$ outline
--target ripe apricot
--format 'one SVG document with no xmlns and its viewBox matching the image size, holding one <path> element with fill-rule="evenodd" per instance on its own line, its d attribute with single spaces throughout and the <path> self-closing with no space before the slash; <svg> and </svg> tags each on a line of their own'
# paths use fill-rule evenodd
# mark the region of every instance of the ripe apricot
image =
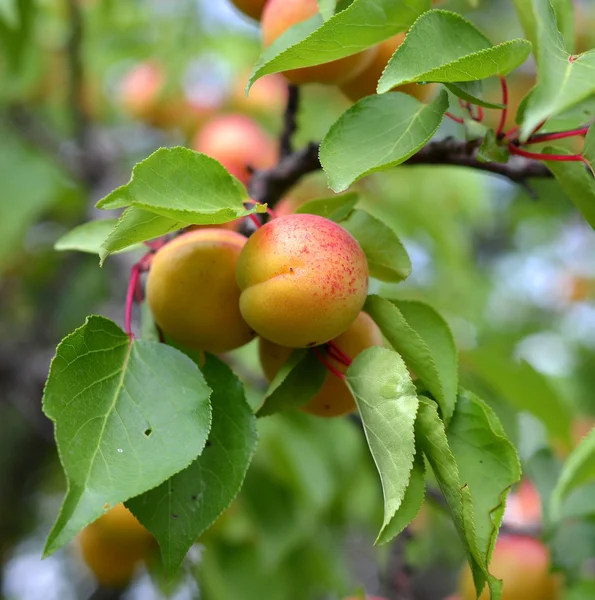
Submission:
<svg viewBox="0 0 595 600">
<path fill-rule="evenodd" d="M 285 107 L 287 101 L 288 91 L 287 81 L 279 74 L 273 74 L 267 75 L 257 80 L 250 89 L 247 97 L 245 92 L 246 84 L 250 76 L 250 72 L 245 72 L 237 78 L 236 83 L 232 91 L 232 95 L 231 100 L 236 109 L 242 113 L 246 112 L 262 116 L 269 117 L 273 114 L 281 115 Z"/>
<path fill-rule="evenodd" d="M 188 232 L 167 244 L 155 254 L 147 281 L 147 300 L 156 322 L 173 340 L 191 349 L 217 353 L 226 352 L 244 345 L 252 339 L 254 333 L 242 318 L 239 308 L 240 290 L 235 280 L 236 265 L 241 251 L 246 241 L 245 237 L 233 231 L 222 229 L 209 228 Z"/>
<path fill-rule="evenodd" d="M 369 65 L 375 54 L 375 49 L 369 49 L 362 52 L 320 65 L 286 71 L 282 74 L 291 82 L 295 84 L 314 83 L 340 84 L 358 75 Z M 318 5 L 317 0 L 268 0 L 262 15 L 262 37 L 264 46 L 268 47 L 289 28 L 314 16 L 318 11 Z"/>
<path fill-rule="evenodd" d="M 277 159 L 277 148 L 273 141 L 254 121 L 242 115 L 236 114 L 215 117 L 203 126 L 196 134 L 193 144 L 194 149 L 215 158 L 233 175 L 246 184 L 251 176 L 250 168 L 265 169 L 273 166 Z"/>
<path fill-rule="evenodd" d="M 158 108 L 161 93 L 165 84 L 165 75 L 162 68 L 157 64 L 153 62 L 144 62 L 139 64 L 126 74 L 120 85 L 120 100 L 125 110 L 134 117 L 144 119 L 152 118 Z"/>
<path fill-rule="evenodd" d="M 356 407 L 355 401 L 344 380 L 329 371 L 319 392 L 314 398 L 301 408 L 304 412 L 319 416 L 328 417 L 340 416 L 354 411 Z M 366 348 L 383 345 L 383 340 L 381 332 L 370 316 L 361 311 L 356 319 L 346 331 L 333 340 L 338 347 L 349 357 L 353 359 Z M 272 381 L 280 369 L 292 353 L 293 349 L 278 345 L 260 337 L 259 344 L 259 356 L 263 370 L 268 380 Z M 328 355 L 327 360 L 334 368 L 343 373 L 347 370 L 347 366 Z"/>
<path fill-rule="evenodd" d="M 368 267 L 366 258 L 357 241 L 342 227 L 326 218 L 309 214 L 291 214 L 271 220 L 253 234 L 244 247 L 237 264 L 237 281 L 242 292 L 240 298 L 240 310 L 247 323 L 262 337 L 278 344 L 290 347 L 309 347 L 324 343 L 343 333 L 354 321 L 362 308 L 366 298 L 368 285 Z"/>
<path fill-rule="evenodd" d="M 260 19 L 267 0 L 232 0 L 232 3 L 241 11 L 248 16 L 256 20 Z"/>
<path fill-rule="evenodd" d="M 394 53 L 401 44 L 405 38 L 405 32 L 396 35 L 381 43 L 377 47 L 376 53 L 371 62 L 359 75 L 340 86 L 341 91 L 351 100 L 355 102 L 364 97 L 375 94 L 378 82 L 389 61 Z M 395 88 L 394 91 L 403 92 L 413 96 L 423 102 L 427 101 L 435 89 L 435 85 L 431 84 L 427 85 L 420 85 L 412 83 Z"/>
<path fill-rule="evenodd" d="M 79 535 L 79 543 L 82 556 L 85 562 L 94 574 L 98 582 L 104 587 L 123 587 L 131 580 L 138 565 L 149 556 L 155 547 L 155 541 L 153 537 L 122 504 L 118 504 L 112 509 L 82 531 Z"/>
<path fill-rule="evenodd" d="M 494 549 L 489 571 L 497 578 L 503 580 L 503 590 L 501 600 L 555 600 L 559 598 L 559 579 L 549 572 L 549 556 L 546 547 L 538 540 L 524 536 L 514 535 L 499 538 Z M 462 574 L 460 582 L 460 592 L 461 600 L 475 600 L 476 594 L 470 569 L 467 565 Z M 485 588 L 478 600 L 489 600 L 489 590 Z"/>
</svg>

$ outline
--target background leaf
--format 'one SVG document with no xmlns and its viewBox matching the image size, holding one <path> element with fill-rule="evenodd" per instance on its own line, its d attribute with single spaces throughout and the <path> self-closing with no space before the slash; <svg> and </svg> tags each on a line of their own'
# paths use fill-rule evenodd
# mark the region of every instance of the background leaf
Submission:
<svg viewBox="0 0 595 600">
<path fill-rule="evenodd" d="M 117 219 L 104 219 L 100 220 L 95 220 L 84 223 L 72 229 L 57 240 L 53 248 L 58 251 L 68 251 L 72 250 L 94 254 L 99 254 L 101 250 L 101 246 L 112 231 L 117 223 Z M 142 247 L 140 246 L 130 246 L 126 249 L 131 250 Z"/>
<path fill-rule="evenodd" d="M 338 222 L 342 221 L 350 215 L 359 199 L 359 195 L 355 192 L 352 192 L 326 198 L 317 199 L 306 202 L 294 212 L 301 213 L 315 214 L 332 220 Z"/>
<path fill-rule="evenodd" d="M 404 42 L 398 48 L 389 62 L 378 84 L 378 92 L 383 93 L 405 83 L 420 82 L 463 82 L 483 79 L 496 75 L 506 75 L 525 61 L 530 54 L 531 44 L 525 40 L 511 40 L 493 47 L 486 36 L 467 20 L 455 13 L 442 10 L 431 10 L 418 19 L 409 32 Z"/>
<path fill-rule="evenodd" d="M 383 535 L 403 502 L 409 482 L 415 454 L 414 425 L 418 404 L 416 393 L 405 364 L 398 354 L 390 350 L 374 347 L 365 350 L 357 356 L 347 371 L 346 381 L 356 400 L 369 446 L 381 478 L 384 496 L 384 520 L 377 540 L 388 541 L 387 536 Z"/>
<path fill-rule="evenodd" d="M 409 95 L 398 92 L 388 94 L 370 96 L 362 99 L 344 113 L 330 129 L 321 143 L 320 152 L 320 160 L 328 178 L 329 186 L 336 192 L 344 191 L 355 181 L 373 172 L 390 168 L 403 162 L 423 147 L 431 138 L 439 127 L 445 112 L 448 108 L 448 98 L 446 92 L 441 92 L 431 104 L 425 105 Z"/>
<path fill-rule="evenodd" d="M 166 345 L 132 340 L 110 320 L 94 315 L 80 328 L 65 338 L 59 345 L 52 363 L 44 394 L 43 411 L 55 424 L 55 435 L 61 460 L 68 482 L 68 490 L 59 516 L 48 538 L 45 551 L 46 555 L 56 551 L 84 527 L 99 517 L 111 507 L 158 485 L 190 464 L 202 451 L 210 428 L 211 411 L 209 402 L 210 390 L 196 365 L 182 353 Z"/>
<path fill-rule="evenodd" d="M 138 519 L 156 538 L 160 546 L 163 564 L 169 579 L 175 575 L 188 551 L 198 538 L 229 506 L 239 491 L 256 446 L 255 418 L 246 401 L 242 384 L 228 366 L 215 357 L 208 355 L 202 371 L 207 384 L 213 391 L 211 398 L 212 414 L 212 424 L 207 444 L 202 454 L 189 466 L 156 488 L 126 503 Z"/>
</svg>

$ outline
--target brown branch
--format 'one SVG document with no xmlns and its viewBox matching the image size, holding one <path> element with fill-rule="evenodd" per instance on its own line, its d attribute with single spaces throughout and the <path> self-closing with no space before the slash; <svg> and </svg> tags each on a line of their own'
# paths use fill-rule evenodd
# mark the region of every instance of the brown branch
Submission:
<svg viewBox="0 0 595 600">
<path fill-rule="evenodd" d="M 287 103 L 284 115 L 284 127 L 280 139 L 280 157 L 283 158 L 291 154 L 293 150 L 292 141 L 293 136 L 297 128 L 297 116 L 299 108 L 300 94 L 299 87 L 292 84 L 288 86 L 288 96 Z"/>
<path fill-rule="evenodd" d="M 81 151 L 85 150 L 87 142 L 88 124 L 83 104 L 84 69 L 82 52 L 83 40 L 83 18 L 81 10 L 81 3 L 77 0 L 67 0 L 68 11 L 70 24 L 70 35 L 66 47 L 69 72 L 69 87 L 68 92 L 71 115 L 72 115 L 75 139 Z"/>
<path fill-rule="evenodd" d="M 483 162 L 478 160 L 477 151 L 481 141 L 466 142 L 448 138 L 430 143 L 402 164 L 407 165 L 438 165 L 467 167 L 501 176 L 527 188 L 527 181 L 533 178 L 551 178 L 552 174 L 541 162 L 512 155 L 507 163 Z M 321 169 L 321 165 L 318 157 L 319 145 L 313 142 L 303 148 L 284 156 L 276 166 L 270 169 L 255 172 L 250 185 L 251 197 L 272 206 L 303 176 Z"/>
</svg>

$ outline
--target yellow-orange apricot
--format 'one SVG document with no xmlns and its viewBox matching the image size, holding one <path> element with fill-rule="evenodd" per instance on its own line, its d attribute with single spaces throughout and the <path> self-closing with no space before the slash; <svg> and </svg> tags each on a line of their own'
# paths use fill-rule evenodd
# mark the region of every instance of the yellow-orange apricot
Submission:
<svg viewBox="0 0 595 600">
<path fill-rule="evenodd" d="M 233 89 L 231 100 L 235 108 L 241 112 L 246 112 L 269 117 L 271 113 L 280 115 L 284 109 L 287 101 L 288 92 L 287 81 L 279 74 L 273 74 L 267 75 L 257 80 L 250 89 L 248 96 L 245 94 L 246 84 L 250 76 L 250 72 L 246 72 L 237 78 L 236 84 Z"/>
<path fill-rule="evenodd" d="M 241 251 L 246 241 L 245 237 L 233 231 L 222 229 L 208 228 L 185 233 L 167 244 L 155 254 L 147 281 L 147 301 L 157 324 L 175 341 L 191 349 L 217 353 L 226 352 L 244 345 L 252 339 L 254 333 L 241 316 L 239 308 L 240 290 L 235 280 L 236 265 Z"/>
<path fill-rule="evenodd" d="M 354 321 L 362 308 L 366 298 L 368 285 L 368 267 L 366 258 L 357 241 L 342 227 L 329 219 L 309 214 L 293 214 L 271 220 L 252 235 L 244 247 L 237 264 L 237 280 L 241 290 L 240 309 L 245 320 L 261 337 L 281 345 L 291 347 L 309 347 L 324 343 L 343 333 Z"/>
<path fill-rule="evenodd" d="M 216 117 L 204 125 L 197 133 L 194 139 L 193 148 L 216 159 L 233 175 L 245 184 L 249 181 L 251 173 L 250 168 L 261 169 L 272 167 L 277 159 L 277 147 L 271 138 L 252 120 L 242 115 L 235 114 Z"/>
<path fill-rule="evenodd" d="M 332 417 L 347 414 L 355 410 L 356 406 L 354 399 L 344 380 L 329 371 L 319 392 L 314 398 L 301 408 L 304 412 L 325 417 Z M 349 358 L 353 359 L 366 348 L 383 345 L 383 340 L 381 332 L 370 316 L 361 311 L 357 318 L 346 331 L 337 337 L 333 341 Z M 260 337 L 259 344 L 259 356 L 264 373 L 269 381 L 273 380 L 277 373 L 292 353 L 293 349 L 278 345 Z M 342 373 L 346 372 L 347 366 L 328 355 L 327 360 L 336 370 Z"/>
<path fill-rule="evenodd" d="M 101 585 L 107 587 L 124 587 L 132 578 L 139 564 L 153 552 L 156 546 L 154 538 L 123 505 L 119 504 L 96 521 L 85 528 L 79 535 L 79 545 L 83 559 Z"/>
<path fill-rule="evenodd" d="M 248 16 L 256 20 L 260 19 L 267 0 L 232 0 L 232 3 L 241 11 Z"/>
<path fill-rule="evenodd" d="M 295 84 L 313 83 L 340 84 L 358 75 L 369 65 L 375 54 L 375 49 L 369 49 L 362 52 L 320 65 L 286 71 L 282 74 L 291 82 Z M 262 37 L 264 46 L 268 47 L 289 28 L 314 16 L 318 11 L 318 5 L 317 0 L 268 0 L 262 15 Z"/>
<path fill-rule="evenodd" d="M 492 574 L 503 582 L 502 600 L 558 600 L 560 596 L 560 585 L 559 578 L 549 572 L 549 556 L 547 548 L 538 540 L 523 536 L 516 535 L 501 537 L 496 543 L 489 569 Z M 467 565 L 461 576 L 459 592 L 462 600 L 476 600 L 476 594 L 470 569 Z M 489 590 L 485 588 L 478 600 L 489 600 Z"/>
<path fill-rule="evenodd" d="M 378 45 L 376 53 L 368 67 L 356 77 L 343 84 L 340 88 L 347 97 L 354 102 L 366 96 L 376 94 L 376 90 L 378 82 L 391 57 L 406 37 L 404 32 L 396 35 Z M 396 88 L 392 91 L 403 92 L 413 96 L 423 102 L 427 101 L 435 90 L 435 84 L 421 85 L 411 83 Z"/>
</svg>

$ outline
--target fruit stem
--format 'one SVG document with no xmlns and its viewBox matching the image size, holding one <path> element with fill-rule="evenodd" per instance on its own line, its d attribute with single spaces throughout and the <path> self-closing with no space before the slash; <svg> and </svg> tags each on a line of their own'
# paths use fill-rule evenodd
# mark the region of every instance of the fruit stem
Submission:
<svg viewBox="0 0 595 600">
<path fill-rule="evenodd" d="M 319 362 L 324 365 L 326 369 L 339 378 L 344 380 L 344 375 L 329 363 L 323 355 L 318 347 L 313 347 L 312 349 Z"/>
<path fill-rule="evenodd" d="M 445 115 L 452 120 L 460 124 L 464 124 L 464 119 L 457 117 L 451 113 L 450 112 L 446 112 Z"/>
<path fill-rule="evenodd" d="M 533 144 L 560 139 L 584 135 L 586 135 L 588 131 L 589 127 L 584 127 L 576 129 L 567 131 L 550 133 L 548 134 L 539 134 L 531 137 L 522 145 L 528 145 Z"/>
<path fill-rule="evenodd" d="M 332 339 L 328 344 L 330 351 L 335 355 L 334 358 L 348 367 L 351 365 L 352 361 L 350 357 L 340 349 L 338 345 Z"/>
<path fill-rule="evenodd" d="M 130 276 L 126 298 L 125 313 L 125 331 L 132 341 L 134 337 L 131 326 L 132 319 L 132 315 L 135 293 L 136 292 L 140 281 L 141 264 L 140 262 L 133 265 Z"/>
<path fill-rule="evenodd" d="M 508 113 L 509 94 L 508 89 L 508 85 L 506 80 L 504 76 L 499 76 L 500 81 L 502 90 L 502 103 L 504 106 L 501 113 L 500 120 L 498 127 L 496 131 L 496 137 L 499 139 L 504 137 L 503 131 L 504 129 Z M 507 132 L 506 136 L 509 134 Z"/>
<path fill-rule="evenodd" d="M 586 162 L 585 158 L 580 154 L 570 155 L 562 155 L 538 153 L 530 152 L 523 150 L 514 144 L 508 144 L 508 149 L 511 154 L 517 155 L 536 160 L 554 161 L 561 162 Z"/>
<path fill-rule="evenodd" d="M 250 214 L 246 216 L 253 222 L 257 229 L 261 227 L 261 224 L 259 220 L 256 216 L 255 214 Z"/>
</svg>

